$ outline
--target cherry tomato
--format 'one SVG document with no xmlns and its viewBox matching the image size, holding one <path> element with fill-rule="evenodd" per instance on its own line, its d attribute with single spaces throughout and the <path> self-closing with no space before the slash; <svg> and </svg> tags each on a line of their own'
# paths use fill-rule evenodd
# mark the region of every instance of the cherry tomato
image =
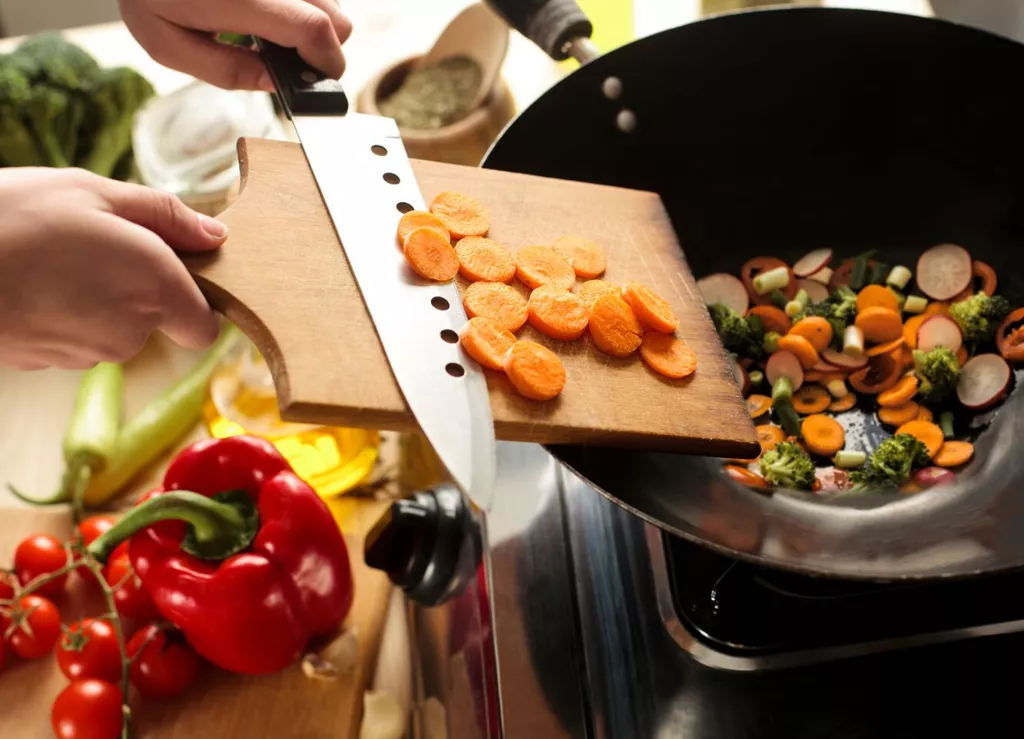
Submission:
<svg viewBox="0 0 1024 739">
<path fill-rule="evenodd" d="M 116 683 L 121 679 L 122 663 L 120 649 L 115 630 L 108 621 L 97 619 L 86 619 L 71 625 L 63 634 L 57 646 L 57 661 L 62 673 L 70 680 L 93 678 Z"/>
<path fill-rule="evenodd" d="M 136 632 L 127 645 L 128 658 L 135 659 L 130 668 L 130 680 L 142 695 L 153 698 L 170 698 L 180 695 L 197 680 L 201 666 L 201 660 L 192 648 L 177 631 L 168 632 L 153 623 Z"/>
<path fill-rule="evenodd" d="M 120 688 L 112 683 L 94 679 L 72 681 L 55 699 L 51 711 L 51 723 L 54 735 L 59 739 L 119 739 L 122 729 L 122 694 Z"/>
<path fill-rule="evenodd" d="M 0 573 L 0 600 L 12 600 L 15 593 L 14 588 L 8 580 L 6 573 Z"/>
<path fill-rule="evenodd" d="M 3 623 L 4 633 L 13 622 L 14 629 L 7 641 L 15 654 L 24 659 L 34 659 L 42 657 L 51 652 L 61 634 L 61 622 L 59 612 L 52 602 L 46 598 L 36 594 L 31 594 L 19 598 L 15 606 L 5 618 Z"/>
<path fill-rule="evenodd" d="M 21 584 L 28 585 L 32 580 L 60 569 L 67 564 L 67 553 L 62 542 L 52 535 L 38 534 L 24 539 L 18 546 L 14 554 L 14 569 Z M 57 597 L 63 590 L 68 577 L 64 574 L 35 591 L 40 594 L 49 597 Z"/>
<path fill-rule="evenodd" d="M 105 573 L 107 584 L 117 588 L 114 592 L 115 607 L 120 615 L 129 620 L 142 622 L 157 620 L 160 615 L 148 593 L 142 586 L 140 581 L 133 571 L 130 561 L 126 555 L 109 560 Z"/>
<path fill-rule="evenodd" d="M 108 530 L 116 523 L 116 517 L 108 515 L 96 515 L 84 519 L 79 525 L 78 529 L 82 546 L 86 547 Z M 90 570 L 86 568 L 78 568 L 75 572 L 93 589 L 99 590 L 98 583 Z M 127 549 L 127 542 L 123 542 L 114 552 L 112 556 L 115 557 Z M 76 560 L 81 558 L 76 554 Z"/>
</svg>

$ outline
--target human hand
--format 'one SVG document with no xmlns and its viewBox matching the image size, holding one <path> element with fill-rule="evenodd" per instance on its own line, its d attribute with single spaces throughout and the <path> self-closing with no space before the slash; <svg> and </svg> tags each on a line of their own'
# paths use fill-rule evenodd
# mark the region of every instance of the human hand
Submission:
<svg viewBox="0 0 1024 739">
<path fill-rule="evenodd" d="M 284 47 L 295 48 L 306 62 L 335 79 L 339 79 L 346 68 L 341 46 L 351 34 L 352 24 L 339 10 L 335 0 L 119 0 L 123 20 L 134 37 L 157 62 L 220 87 L 231 89 L 257 89 L 273 92 L 272 82 L 257 54 L 250 50 L 219 43 L 213 38 L 213 33 L 224 32 L 258 36 Z"/>
<path fill-rule="evenodd" d="M 139 352 L 153 329 L 160 329 L 183 348 L 205 349 L 219 334 L 219 321 L 174 250 L 199 251 L 215 249 L 225 240 L 226 228 L 219 222 L 188 209 L 177 197 L 142 186 L 107 179 L 82 170 L 62 168 L 0 168 L 0 364 L 26 370 L 50 367 L 85 369 L 100 361 L 125 361 Z"/>
</svg>

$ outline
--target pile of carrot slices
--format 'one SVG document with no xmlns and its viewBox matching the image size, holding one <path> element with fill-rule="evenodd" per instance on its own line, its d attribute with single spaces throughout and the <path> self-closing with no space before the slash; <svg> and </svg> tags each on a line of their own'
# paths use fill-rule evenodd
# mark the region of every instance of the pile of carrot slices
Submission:
<svg viewBox="0 0 1024 739">
<path fill-rule="evenodd" d="M 698 362 L 695 353 L 677 333 L 678 320 L 670 304 L 647 286 L 631 280 L 620 285 L 603 278 L 607 269 L 606 253 L 596 242 L 575 234 L 562 235 L 548 245 L 524 245 L 513 251 L 489 237 L 491 214 L 479 200 L 463 193 L 445 190 L 434 197 L 426 211 L 413 210 L 402 215 L 396 234 L 410 268 L 424 279 L 444 283 L 461 276 L 463 305 L 469 319 L 461 333 L 461 346 L 470 357 L 486 369 L 504 373 L 520 396 L 542 402 L 556 398 L 566 386 L 566 371 L 557 353 L 540 343 L 516 336 L 527 324 L 546 337 L 569 344 L 588 337 L 595 348 L 613 358 L 627 358 L 637 353 L 648 368 L 666 378 L 682 380 L 695 372 Z"/>
</svg>

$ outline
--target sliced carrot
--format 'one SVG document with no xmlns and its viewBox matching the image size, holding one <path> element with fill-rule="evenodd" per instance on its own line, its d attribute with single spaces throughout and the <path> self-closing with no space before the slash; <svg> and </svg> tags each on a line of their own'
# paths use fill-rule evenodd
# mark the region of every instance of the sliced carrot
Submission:
<svg viewBox="0 0 1024 739">
<path fill-rule="evenodd" d="M 919 405 L 918 412 L 915 420 L 925 421 L 932 422 L 934 417 L 932 411 L 927 407 L 923 405 Z"/>
<path fill-rule="evenodd" d="M 849 375 L 848 380 L 850 384 L 857 392 L 867 395 L 876 395 L 896 385 L 903 372 L 902 347 L 892 352 L 870 358 L 868 366 Z"/>
<path fill-rule="evenodd" d="M 884 407 L 880 407 L 878 411 L 879 420 L 883 423 L 890 426 L 897 427 L 914 420 L 917 420 L 921 406 L 913 401 L 909 401 L 901 405 Z"/>
<path fill-rule="evenodd" d="M 933 301 L 928 304 L 925 309 L 920 315 L 923 318 L 939 314 L 948 314 L 949 301 Z"/>
<path fill-rule="evenodd" d="M 670 304 L 649 288 L 635 281 L 630 281 L 623 287 L 623 297 L 633 310 L 640 322 L 652 330 L 667 333 L 673 333 L 678 326 L 678 320 Z"/>
<path fill-rule="evenodd" d="M 914 375 L 908 375 L 900 378 L 894 386 L 880 393 L 877 398 L 878 405 L 884 407 L 895 407 L 903 405 L 911 401 L 917 391 L 919 383 L 918 378 Z"/>
<path fill-rule="evenodd" d="M 962 345 L 957 349 L 956 356 L 959 364 L 962 368 L 968 359 L 968 352 L 965 346 Z"/>
<path fill-rule="evenodd" d="M 469 281 L 511 282 L 516 272 L 515 260 L 506 248 L 496 241 L 483 237 L 468 236 L 461 239 L 455 244 L 455 250 L 460 262 L 460 273 Z"/>
<path fill-rule="evenodd" d="M 966 441 L 949 440 L 944 442 L 935 455 L 932 461 L 938 466 L 948 468 L 962 465 L 969 461 L 973 456 L 974 450 L 973 443 Z"/>
<path fill-rule="evenodd" d="M 815 382 L 820 382 L 824 375 L 822 372 L 814 370 L 809 370 L 804 373 L 804 382 L 808 383 Z"/>
<path fill-rule="evenodd" d="M 822 372 L 820 379 L 818 382 L 823 385 L 827 385 L 829 382 L 838 381 L 845 382 L 848 376 L 848 373 L 833 370 L 828 372 Z M 805 374 L 805 382 L 806 380 L 807 372 Z"/>
<path fill-rule="evenodd" d="M 528 340 L 518 340 L 507 352 L 504 357 L 503 366 L 506 374 L 513 385 L 520 394 L 532 400 L 544 401 L 553 399 L 563 390 L 566 380 L 566 374 L 563 364 L 557 355 L 549 349 L 535 342 Z"/>
<path fill-rule="evenodd" d="M 899 314 L 893 309 L 878 306 L 874 306 L 858 312 L 855 321 L 855 325 L 862 330 L 865 340 L 872 343 L 880 343 L 892 341 L 903 334 L 903 327 Z"/>
<path fill-rule="evenodd" d="M 765 331 L 773 331 L 783 335 L 787 334 L 792 327 L 791 320 L 784 311 L 772 305 L 757 305 L 751 307 L 748 311 L 748 315 L 754 315 L 761 318 Z"/>
<path fill-rule="evenodd" d="M 913 352 L 905 343 L 902 348 L 902 365 L 905 370 L 913 367 L 915 363 L 913 356 Z"/>
<path fill-rule="evenodd" d="M 769 490 L 772 486 L 760 475 L 745 467 L 731 464 L 723 466 L 723 470 L 728 476 L 732 480 L 744 486 L 759 490 Z"/>
<path fill-rule="evenodd" d="M 819 413 L 827 409 L 831 402 L 831 397 L 828 391 L 823 387 L 816 385 L 809 385 L 805 384 L 793 394 L 792 403 L 794 410 L 803 415 L 807 415 Z"/>
<path fill-rule="evenodd" d="M 444 191 L 437 194 L 430 204 L 429 210 L 445 224 L 449 231 L 452 239 L 457 240 L 469 236 L 485 236 L 490 229 L 490 216 L 488 211 L 479 201 L 472 197 L 461 193 L 450 191 Z"/>
<path fill-rule="evenodd" d="M 785 439 L 785 433 L 780 427 L 769 424 L 756 425 L 757 438 L 762 450 L 762 454 L 772 450 Z"/>
<path fill-rule="evenodd" d="M 819 357 L 818 353 L 808 340 L 802 336 L 791 334 L 787 334 L 780 339 L 778 343 L 778 349 L 792 352 L 800 360 L 801 366 L 805 369 L 809 369 L 819 362 Z"/>
<path fill-rule="evenodd" d="M 934 458 L 938 451 L 944 443 L 944 434 L 939 426 L 931 422 L 916 420 L 912 420 L 898 427 L 896 431 L 896 435 L 905 433 L 915 437 L 921 441 L 927 449 L 929 458 Z"/>
<path fill-rule="evenodd" d="M 828 320 L 819 316 L 813 316 L 802 319 L 793 325 L 787 333 L 801 336 L 809 341 L 818 353 L 828 348 L 833 338 L 833 329 Z"/>
<path fill-rule="evenodd" d="M 543 285 L 549 285 L 563 289 L 569 290 L 575 285 L 575 273 L 569 262 L 551 248 L 546 246 L 527 246 L 519 249 L 516 255 L 516 273 L 520 280 L 531 289 L 535 289 Z"/>
<path fill-rule="evenodd" d="M 849 392 L 844 396 L 832 401 L 828 408 L 829 411 L 835 413 L 841 413 L 851 410 L 857 404 L 857 397 L 855 393 Z"/>
<path fill-rule="evenodd" d="M 867 309 L 873 307 L 880 307 L 888 309 L 898 313 L 900 309 L 899 301 L 895 294 L 891 290 L 884 286 L 872 284 L 864 287 L 858 294 L 856 304 L 856 309 L 857 313 L 862 313 Z"/>
<path fill-rule="evenodd" d="M 459 260 L 454 249 L 446 238 L 436 229 L 429 227 L 422 227 L 412 230 L 404 241 L 403 252 L 411 268 L 418 274 L 428 280 L 446 282 L 454 279 L 459 270 Z"/>
<path fill-rule="evenodd" d="M 696 370 L 698 362 L 695 354 L 685 341 L 673 335 L 656 332 L 649 332 L 644 334 L 640 348 L 640 354 L 643 361 L 654 371 L 666 377 L 673 379 L 681 379 L 689 376 Z"/>
<path fill-rule="evenodd" d="M 809 452 L 822 456 L 832 456 L 843 448 L 845 441 L 845 431 L 842 425 L 833 418 L 823 414 L 816 414 L 805 417 L 801 424 L 801 435 L 805 446 Z"/>
<path fill-rule="evenodd" d="M 917 331 L 921 326 L 929 317 L 920 312 L 918 315 L 909 317 L 903 325 L 903 341 L 912 349 L 917 349 Z"/>
<path fill-rule="evenodd" d="M 595 242 L 577 235 L 566 235 L 556 240 L 553 246 L 554 250 L 566 259 L 573 268 L 577 276 L 582 279 L 595 279 L 605 272 L 606 266 L 606 258 L 602 249 Z"/>
<path fill-rule="evenodd" d="M 865 352 L 865 356 L 872 357 L 888 353 L 905 344 L 906 340 L 904 336 L 900 336 L 892 341 L 883 344 L 879 344 L 872 347 Z"/>
<path fill-rule="evenodd" d="M 532 291 L 527 303 L 528 319 L 533 327 L 546 336 L 565 341 L 573 341 L 581 336 L 585 330 L 589 319 L 590 310 L 586 303 L 579 295 L 551 286 L 542 286 Z"/>
<path fill-rule="evenodd" d="M 446 240 L 450 242 L 451 236 L 447 227 L 442 220 L 435 215 L 427 211 L 414 210 L 403 214 L 398 223 L 397 233 L 399 244 L 404 246 L 405 240 L 412 231 L 422 227 L 433 228 L 443 235 Z"/>
<path fill-rule="evenodd" d="M 610 294 L 618 296 L 621 296 L 622 292 L 621 288 L 614 283 L 607 281 L 606 280 L 589 280 L 581 284 L 577 290 L 577 294 L 592 308 L 596 299 L 602 295 Z"/>
<path fill-rule="evenodd" d="M 603 295 L 596 300 L 593 306 L 588 326 L 590 335 L 596 347 L 601 351 L 614 357 L 623 358 L 628 356 L 638 349 L 642 343 L 643 328 L 629 304 L 619 295 Z"/>
<path fill-rule="evenodd" d="M 517 290 L 508 284 L 491 282 L 474 282 L 467 287 L 463 299 L 463 304 L 468 317 L 482 316 L 491 319 L 499 326 L 513 332 L 517 331 L 526 323 L 528 316 L 527 302 Z"/>
<path fill-rule="evenodd" d="M 461 334 L 461 344 L 468 355 L 477 362 L 483 366 L 493 370 L 504 370 L 504 357 L 507 352 L 517 340 L 512 332 L 500 326 L 490 319 L 478 315 L 468 321 Z"/>
<path fill-rule="evenodd" d="M 759 394 L 751 394 L 746 400 L 748 411 L 752 419 L 756 419 L 766 414 L 771 408 L 771 398 L 767 396 Z"/>
</svg>

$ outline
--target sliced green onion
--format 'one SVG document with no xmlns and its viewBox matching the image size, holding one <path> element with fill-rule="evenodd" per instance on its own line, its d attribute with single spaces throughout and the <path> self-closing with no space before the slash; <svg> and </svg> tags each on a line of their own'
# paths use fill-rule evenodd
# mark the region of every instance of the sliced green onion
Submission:
<svg viewBox="0 0 1024 739">
<path fill-rule="evenodd" d="M 799 416 L 789 400 L 782 400 L 777 404 L 773 404 L 773 409 L 784 432 L 789 436 L 799 437 L 801 434 L 801 421 Z"/>
<path fill-rule="evenodd" d="M 809 296 L 805 289 L 800 289 L 797 293 L 792 301 L 789 301 L 785 307 L 785 313 L 792 318 L 798 315 L 809 305 L 810 301 Z"/>
<path fill-rule="evenodd" d="M 943 432 L 945 439 L 952 439 L 955 435 L 954 422 L 955 418 L 953 413 L 950 411 L 945 411 L 940 414 L 940 420 L 939 425 Z"/>
<path fill-rule="evenodd" d="M 909 313 L 918 314 L 922 312 L 926 309 L 928 303 L 927 299 L 921 296 L 911 295 L 906 298 L 903 307 L 903 311 Z"/>
<path fill-rule="evenodd" d="M 773 405 L 778 402 L 783 401 L 788 401 L 792 398 L 793 390 L 793 383 L 788 376 L 780 376 L 772 386 L 772 392 L 771 396 Z"/>
<path fill-rule="evenodd" d="M 898 301 L 898 310 L 902 310 L 902 306 L 904 305 L 906 300 L 906 296 L 900 291 L 890 286 L 888 288 L 891 293 L 894 294 Z"/>
<path fill-rule="evenodd" d="M 770 293 L 776 289 L 780 290 L 786 288 L 789 283 L 789 271 L 787 267 L 780 266 L 757 275 L 753 280 L 753 286 L 755 291 L 760 295 L 764 295 Z"/>
<path fill-rule="evenodd" d="M 757 387 L 762 383 L 764 379 L 764 375 L 762 371 L 758 370 L 754 370 L 748 373 L 748 378 L 752 386 Z"/>
<path fill-rule="evenodd" d="M 886 281 L 886 285 L 900 290 L 904 289 L 912 277 L 911 271 L 906 267 L 901 265 L 897 265 L 890 271 Z"/>
<path fill-rule="evenodd" d="M 830 380 L 826 383 L 826 388 L 832 396 L 832 397 L 837 399 L 845 397 L 848 393 L 848 390 L 844 380 L 838 378 Z"/>
<path fill-rule="evenodd" d="M 864 335 L 862 330 L 856 326 L 847 326 L 844 332 L 843 345 L 843 352 L 850 356 L 861 356 L 864 352 Z"/>
<path fill-rule="evenodd" d="M 835 454 L 833 461 L 835 466 L 844 469 L 854 469 L 862 466 L 866 462 L 867 456 L 864 451 L 855 451 L 841 450 Z"/>
<path fill-rule="evenodd" d="M 783 337 L 778 332 L 770 331 L 765 334 L 763 341 L 763 348 L 768 353 L 775 353 L 778 349 L 779 340 Z"/>
</svg>

